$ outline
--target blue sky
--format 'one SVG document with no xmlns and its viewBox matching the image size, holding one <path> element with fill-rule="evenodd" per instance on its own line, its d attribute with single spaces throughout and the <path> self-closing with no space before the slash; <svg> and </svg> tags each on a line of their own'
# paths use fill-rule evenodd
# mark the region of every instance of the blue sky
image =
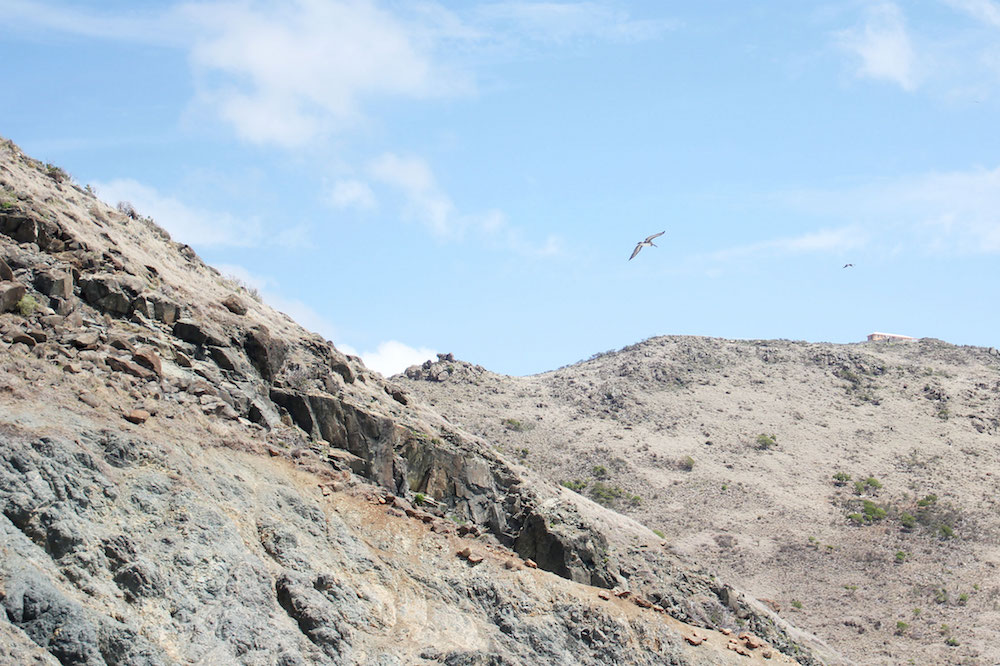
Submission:
<svg viewBox="0 0 1000 666">
<path fill-rule="evenodd" d="M 39 159 L 59 164 L 111 203 L 128 200 L 215 266 L 258 287 L 267 301 L 383 372 L 394 372 L 435 352 L 447 352 L 499 372 L 529 375 L 660 334 L 853 342 L 876 330 L 997 347 L 1000 222 L 1000 2 L 993 0 L 926 0 L 922 2 L 412 2 L 309 0 L 282 2 L 40 2 L 1 0 L 0 66 L 7 94 L 0 108 L 0 132 Z M 659 244 L 626 261 L 638 239 L 663 230 Z"/>
</svg>

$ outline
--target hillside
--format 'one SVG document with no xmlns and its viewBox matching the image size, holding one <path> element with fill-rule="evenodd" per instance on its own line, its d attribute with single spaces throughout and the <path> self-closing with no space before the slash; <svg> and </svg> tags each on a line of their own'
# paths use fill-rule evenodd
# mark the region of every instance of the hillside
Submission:
<svg viewBox="0 0 1000 666">
<path fill-rule="evenodd" d="M 824 637 L 840 653 L 863 664 L 1000 664 L 1000 584 L 998 578 L 1000 519 L 996 510 L 997 479 L 1000 475 L 1000 359 L 995 349 L 955 346 L 934 339 L 841 345 L 784 341 L 741 341 L 687 337 L 659 337 L 555 371 L 528 377 L 502 376 L 451 358 L 410 368 L 394 380 L 467 430 L 499 445 L 502 454 L 518 458 L 532 470 L 658 530 L 674 553 L 714 570 L 777 610 L 781 616 Z"/>
<path fill-rule="evenodd" d="M 37 162 L 6 140 L 0 144 L 0 603 L 0 663 L 43 664 L 636 664 L 848 663 L 818 640 L 704 567 L 693 567 L 642 524 L 549 481 L 462 427 L 270 307 L 236 281 L 226 278 L 129 206 L 110 209 L 56 167 Z"/>
</svg>

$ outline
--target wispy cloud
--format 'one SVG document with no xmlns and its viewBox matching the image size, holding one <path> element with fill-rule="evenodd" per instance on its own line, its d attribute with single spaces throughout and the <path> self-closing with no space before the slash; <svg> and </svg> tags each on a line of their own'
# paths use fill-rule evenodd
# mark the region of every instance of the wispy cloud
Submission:
<svg viewBox="0 0 1000 666">
<path fill-rule="evenodd" d="M 998 28 L 1000 28 L 1000 4 L 991 0 L 945 0 L 946 3 L 958 9 L 967 13 L 976 19 L 988 25 Z"/>
<path fill-rule="evenodd" d="M 796 236 L 778 238 L 725 249 L 713 252 L 702 258 L 719 263 L 768 256 L 770 257 L 796 255 L 808 253 L 826 253 L 858 248 L 863 246 L 867 239 L 865 231 L 852 225 L 838 228 L 820 230 Z"/>
<path fill-rule="evenodd" d="M 410 366 L 418 364 L 435 357 L 436 353 L 433 349 L 423 347 L 415 348 L 395 340 L 389 340 L 378 344 L 375 351 L 359 351 L 348 345 L 335 345 L 344 353 L 360 357 L 367 367 L 387 377 L 401 372 Z"/>
<path fill-rule="evenodd" d="M 956 255 L 1000 254 L 1000 167 L 992 169 L 982 169 L 918 174 L 886 182 L 843 189 L 789 193 L 782 197 L 787 205 L 799 211 L 851 220 L 868 235 L 870 247 L 903 249 L 925 253 Z"/>
<path fill-rule="evenodd" d="M 263 233 L 260 221 L 255 218 L 244 219 L 228 214 L 193 207 L 176 198 L 162 194 L 154 188 L 131 179 L 117 179 L 104 183 L 93 183 L 94 187 L 100 197 L 111 205 L 124 201 L 131 202 L 140 214 L 152 217 L 156 222 L 170 233 L 174 240 L 196 246 L 254 246 L 262 240 Z"/>
<path fill-rule="evenodd" d="M 499 2 L 478 6 L 471 12 L 473 25 L 483 25 L 485 34 L 494 35 L 505 32 L 514 39 L 561 43 L 584 40 L 635 42 L 655 38 L 677 26 L 675 21 L 660 19 L 637 19 L 620 7 L 601 2 Z"/>
<path fill-rule="evenodd" d="M 327 203 L 337 209 L 353 208 L 363 210 L 371 210 L 377 206 L 377 200 L 370 186 L 365 182 L 355 179 L 343 179 L 334 183 L 326 197 Z"/>
<path fill-rule="evenodd" d="M 859 77 L 890 81 L 907 91 L 914 91 L 919 83 L 916 68 L 916 57 L 903 13 L 897 5 L 891 2 L 881 2 L 867 7 L 863 24 L 835 33 L 836 44 L 856 58 L 856 73 Z"/>
<path fill-rule="evenodd" d="M 522 229 L 511 224 L 501 210 L 493 209 L 478 213 L 461 213 L 452 199 L 440 186 L 429 164 L 418 156 L 384 153 L 368 163 L 367 171 L 373 180 L 402 195 L 404 215 L 421 223 L 435 236 L 442 240 L 462 240 L 474 235 L 487 244 L 528 256 L 549 256 L 560 253 L 562 246 L 560 239 L 551 234 L 541 246 L 528 241 Z"/>
</svg>

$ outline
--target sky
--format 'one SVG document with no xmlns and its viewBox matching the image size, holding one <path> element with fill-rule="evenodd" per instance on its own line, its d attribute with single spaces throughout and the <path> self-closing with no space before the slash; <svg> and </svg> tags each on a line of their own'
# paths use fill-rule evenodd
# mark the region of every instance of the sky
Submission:
<svg viewBox="0 0 1000 666">
<path fill-rule="evenodd" d="M 442 352 L 508 375 L 540 373 L 657 335 L 854 342 L 877 330 L 983 346 L 1000 346 L 1000 0 L 698 2 L 561 1 L 401 2 L 381 0 L 55 1 L 1 0 L 0 69 L 5 85 L 0 132 L 34 157 L 60 166 L 111 204 L 127 200 L 218 269 L 259 289 L 267 302 L 387 375 Z M 667 233 L 629 262 L 635 243 L 660 230 Z"/>
</svg>

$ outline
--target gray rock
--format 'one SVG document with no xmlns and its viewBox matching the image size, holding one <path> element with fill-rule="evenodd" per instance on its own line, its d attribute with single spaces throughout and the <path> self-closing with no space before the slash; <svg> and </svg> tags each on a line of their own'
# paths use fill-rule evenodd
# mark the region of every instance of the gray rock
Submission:
<svg viewBox="0 0 1000 666">
<path fill-rule="evenodd" d="M 0 283 L 0 313 L 14 310 L 26 292 L 26 287 L 22 284 L 12 281 L 4 281 Z"/>
</svg>

